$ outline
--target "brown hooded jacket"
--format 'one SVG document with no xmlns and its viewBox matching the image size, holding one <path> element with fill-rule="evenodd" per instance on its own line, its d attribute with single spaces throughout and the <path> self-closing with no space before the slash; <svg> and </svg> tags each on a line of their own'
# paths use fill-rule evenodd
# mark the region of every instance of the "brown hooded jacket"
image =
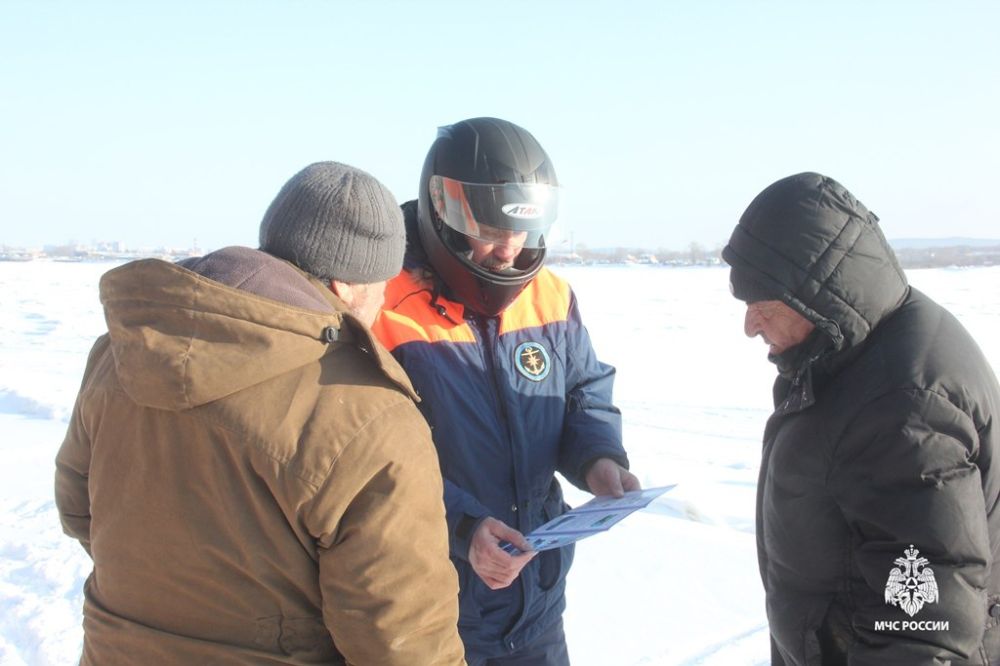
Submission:
<svg viewBox="0 0 1000 666">
<path fill-rule="evenodd" d="M 401 368 L 326 286 L 287 263 L 253 249 L 227 248 L 182 266 L 157 260 L 136 261 L 106 273 L 100 284 L 109 331 L 93 347 L 67 436 L 57 457 L 56 499 L 66 533 L 80 540 L 95 561 L 85 588 L 83 663 L 456 665 L 464 663 L 457 631 L 457 579 L 449 559 L 440 474 L 429 431 L 414 404 L 415 395 Z"/>
</svg>

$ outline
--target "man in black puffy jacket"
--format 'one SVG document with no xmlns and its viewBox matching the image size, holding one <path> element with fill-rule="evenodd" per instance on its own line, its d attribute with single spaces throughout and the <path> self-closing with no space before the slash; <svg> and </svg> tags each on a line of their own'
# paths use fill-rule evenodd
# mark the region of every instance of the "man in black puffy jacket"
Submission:
<svg viewBox="0 0 1000 666">
<path fill-rule="evenodd" d="M 757 500 L 758 557 L 765 590 L 774 665 L 1000 665 L 1000 545 L 1000 443 L 1000 391 L 995 374 L 971 337 L 949 312 L 909 285 L 879 227 L 877 218 L 836 181 L 815 173 L 803 173 L 777 181 L 758 195 L 744 213 L 724 250 L 734 295 L 747 303 L 745 334 L 762 337 L 779 372 L 774 387 L 775 410 L 765 428 Z"/>
</svg>

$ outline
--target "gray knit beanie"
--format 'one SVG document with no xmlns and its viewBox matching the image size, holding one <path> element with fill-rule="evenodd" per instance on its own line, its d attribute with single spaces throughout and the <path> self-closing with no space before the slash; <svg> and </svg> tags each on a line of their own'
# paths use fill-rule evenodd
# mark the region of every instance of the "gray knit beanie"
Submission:
<svg viewBox="0 0 1000 666">
<path fill-rule="evenodd" d="M 370 284 L 394 277 L 401 269 L 405 243 L 405 231 L 400 208 L 390 191 L 371 175 L 357 168 L 331 161 L 311 164 L 292 177 L 284 186 L 269 207 L 261 223 L 259 235 L 260 250 L 287 260 L 303 270 L 323 280 Z"/>
</svg>

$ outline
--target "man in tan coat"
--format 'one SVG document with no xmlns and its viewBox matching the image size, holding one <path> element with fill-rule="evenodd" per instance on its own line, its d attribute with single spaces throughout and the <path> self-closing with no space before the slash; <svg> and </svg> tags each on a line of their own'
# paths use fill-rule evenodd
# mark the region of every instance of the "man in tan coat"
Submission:
<svg viewBox="0 0 1000 666">
<path fill-rule="evenodd" d="M 382 302 L 384 281 L 400 271 L 405 240 L 401 214 L 391 194 L 369 174 L 331 161 L 309 166 L 289 180 L 268 209 L 260 229 L 261 250 L 231 247 L 177 265 L 153 259 L 133 262 L 106 273 L 99 285 L 109 330 L 92 349 L 67 435 L 57 458 L 55 493 L 65 532 L 80 541 L 95 563 L 85 587 L 83 664 L 289 664 L 452 665 L 465 663 L 457 629 L 457 579 L 449 561 L 440 472 L 427 426 L 414 405 L 416 395 L 401 368 L 368 332 Z"/>
</svg>

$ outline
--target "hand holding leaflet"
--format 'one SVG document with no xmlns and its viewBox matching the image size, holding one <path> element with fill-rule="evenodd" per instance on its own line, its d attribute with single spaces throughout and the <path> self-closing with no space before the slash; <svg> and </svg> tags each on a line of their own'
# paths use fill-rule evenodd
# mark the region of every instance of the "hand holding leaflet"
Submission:
<svg viewBox="0 0 1000 666">
<path fill-rule="evenodd" d="M 544 524 L 524 537 L 533 550 L 540 551 L 561 547 L 606 530 L 632 513 L 647 506 L 652 500 L 673 488 L 676 484 L 667 486 L 626 492 L 624 497 L 598 496 L 576 508 L 571 510 Z M 504 543 L 501 548 L 512 555 L 522 552 L 512 544 Z"/>
</svg>

